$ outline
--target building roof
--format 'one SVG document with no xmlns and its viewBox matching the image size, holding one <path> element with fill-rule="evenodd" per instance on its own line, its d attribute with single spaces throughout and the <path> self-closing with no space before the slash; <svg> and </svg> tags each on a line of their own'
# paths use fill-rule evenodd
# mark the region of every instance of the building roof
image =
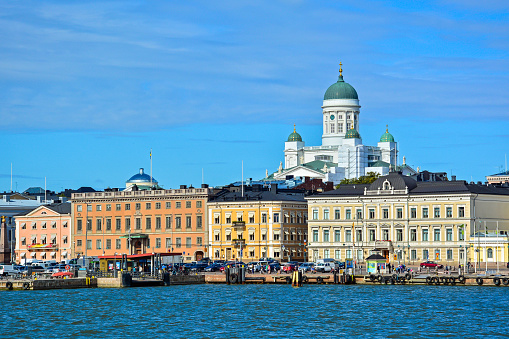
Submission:
<svg viewBox="0 0 509 339">
<path fill-rule="evenodd" d="M 379 160 L 377 161 L 372 163 L 368 163 L 368 167 L 389 167 L 390 165 L 389 163 Z"/>
<path fill-rule="evenodd" d="M 366 261 L 369 260 L 386 260 L 386 258 L 381 255 L 377 253 L 371 255 L 365 259 Z"/>
<path fill-rule="evenodd" d="M 55 204 L 46 205 L 47 208 L 51 209 L 56 212 L 60 214 L 70 214 L 71 212 L 71 203 L 53 203 Z"/>
<path fill-rule="evenodd" d="M 509 171 L 503 171 L 503 172 L 491 175 L 489 175 L 490 177 L 493 176 L 505 176 L 509 175 Z"/>
<path fill-rule="evenodd" d="M 45 192 L 45 190 L 43 188 L 39 187 L 30 187 L 24 191 L 23 194 L 44 194 Z"/>
<path fill-rule="evenodd" d="M 245 185 L 243 195 L 241 189 L 237 188 L 234 192 L 226 190 L 219 193 L 209 201 L 212 202 L 227 202 L 256 201 L 284 201 L 305 202 L 304 195 L 304 191 L 292 189 L 276 189 L 275 185 L 268 189 L 261 187 L 261 185 L 255 185 L 251 187 L 246 186 Z"/>
<path fill-rule="evenodd" d="M 337 82 L 331 85 L 327 90 L 324 95 L 324 100 L 343 99 L 358 99 L 358 95 L 355 89 L 349 84 L 345 82 L 342 75 L 340 74 Z"/>
<path fill-rule="evenodd" d="M 293 133 L 290 134 L 287 140 L 289 142 L 293 141 L 297 141 L 302 142 L 302 138 L 299 133 L 296 132 L 296 129 L 294 124 L 294 129 Z"/>
<path fill-rule="evenodd" d="M 401 172 L 391 172 L 387 175 L 379 178 L 374 181 L 367 190 L 379 190 L 383 189 L 384 183 L 389 182 L 391 187 L 395 190 L 403 190 L 407 189 L 411 190 L 417 187 L 417 181 L 410 177 L 401 175 Z"/>
<path fill-rule="evenodd" d="M 381 136 L 380 141 L 381 142 L 395 142 L 395 140 L 393 136 L 388 131 L 388 126 L 386 129 L 386 132 Z"/>
<path fill-rule="evenodd" d="M 156 184 L 159 182 L 149 175 L 145 173 L 143 168 L 140 168 L 140 170 L 138 174 L 133 175 L 130 179 L 125 182 L 128 183 L 138 184 L 142 183 L 149 183 Z"/>
<path fill-rule="evenodd" d="M 361 139 L 360 135 L 357 130 L 356 130 L 352 127 L 350 130 L 349 129 L 345 135 L 345 139 L 350 139 L 354 138 Z"/>
</svg>

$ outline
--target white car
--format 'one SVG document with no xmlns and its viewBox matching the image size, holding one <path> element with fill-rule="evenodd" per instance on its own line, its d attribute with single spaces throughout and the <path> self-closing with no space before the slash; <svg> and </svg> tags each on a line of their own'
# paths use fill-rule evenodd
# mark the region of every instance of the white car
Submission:
<svg viewBox="0 0 509 339">
<path fill-rule="evenodd" d="M 335 264 L 330 262 L 320 262 L 322 263 L 317 263 L 314 267 L 317 273 L 318 272 L 325 273 L 333 271 L 335 268 Z"/>
</svg>

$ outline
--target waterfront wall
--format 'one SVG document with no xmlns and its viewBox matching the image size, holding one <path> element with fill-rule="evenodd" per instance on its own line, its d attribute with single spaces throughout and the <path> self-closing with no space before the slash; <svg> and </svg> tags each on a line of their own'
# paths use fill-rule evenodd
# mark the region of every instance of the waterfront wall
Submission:
<svg viewBox="0 0 509 339">
<path fill-rule="evenodd" d="M 84 288 L 97 287 L 97 279 L 93 278 L 76 278 L 72 279 L 38 279 L 33 281 L 31 286 L 33 290 L 63 289 Z"/>
</svg>

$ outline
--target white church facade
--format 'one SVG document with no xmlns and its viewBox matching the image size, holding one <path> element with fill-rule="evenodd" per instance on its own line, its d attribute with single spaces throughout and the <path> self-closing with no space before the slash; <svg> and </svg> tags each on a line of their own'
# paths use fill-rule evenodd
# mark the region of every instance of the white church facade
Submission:
<svg viewBox="0 0 509 339">
<path fill-rule="evenodd" d="M 381 175 L 388 175 L 390 168 L 397 168 L 404 175 L 415 175 L 415 171 L 403 162 L 403 166 L 397 166 L 397 160 L 398 148 L 393 136 L 389 133 L 387 128 L 376 147 L 363 144 L 359 131 L 360 106 L 357 92 L 352 86 L 344 81 L 341 67 L 338 81 L 330 86 L 325 93 L 322 107 L 323 123 L 322 146 L 306 146 L 302 138 L 295 130 L 290 135 L 285 143 L 285 155 L 284 168 L 282 163 L 278 170 L 265 180 L 283 180 L 291 176 L 296 177 L 304 177 L 319 178 L 325 181 L 331 181 L 337 184 L 344 178 L 357 178 L 365 175 L 369 172 L 375 172 Z"/>
</svg>

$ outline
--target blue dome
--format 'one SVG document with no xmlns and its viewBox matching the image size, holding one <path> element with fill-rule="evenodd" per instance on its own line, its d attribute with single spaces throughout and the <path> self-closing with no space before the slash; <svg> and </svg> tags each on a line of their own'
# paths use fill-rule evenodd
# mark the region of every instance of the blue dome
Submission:
<svg viewBox="0 0 509 339">
<path fill-rule="evenodd" d="M 140 168 L 140 170 L 139 174 L 136 174 L 131 177 L 128 181 L 125 182 L 130 183 L 134 183 L 132 184 L 139 183 L 148 183 L 152 182 L 153 184 L 157 184 L 158 182 L 152 176 L 152 181 L 150 175 L 144 173 L 144 169 L 142 168 Z"/>
</svg>

